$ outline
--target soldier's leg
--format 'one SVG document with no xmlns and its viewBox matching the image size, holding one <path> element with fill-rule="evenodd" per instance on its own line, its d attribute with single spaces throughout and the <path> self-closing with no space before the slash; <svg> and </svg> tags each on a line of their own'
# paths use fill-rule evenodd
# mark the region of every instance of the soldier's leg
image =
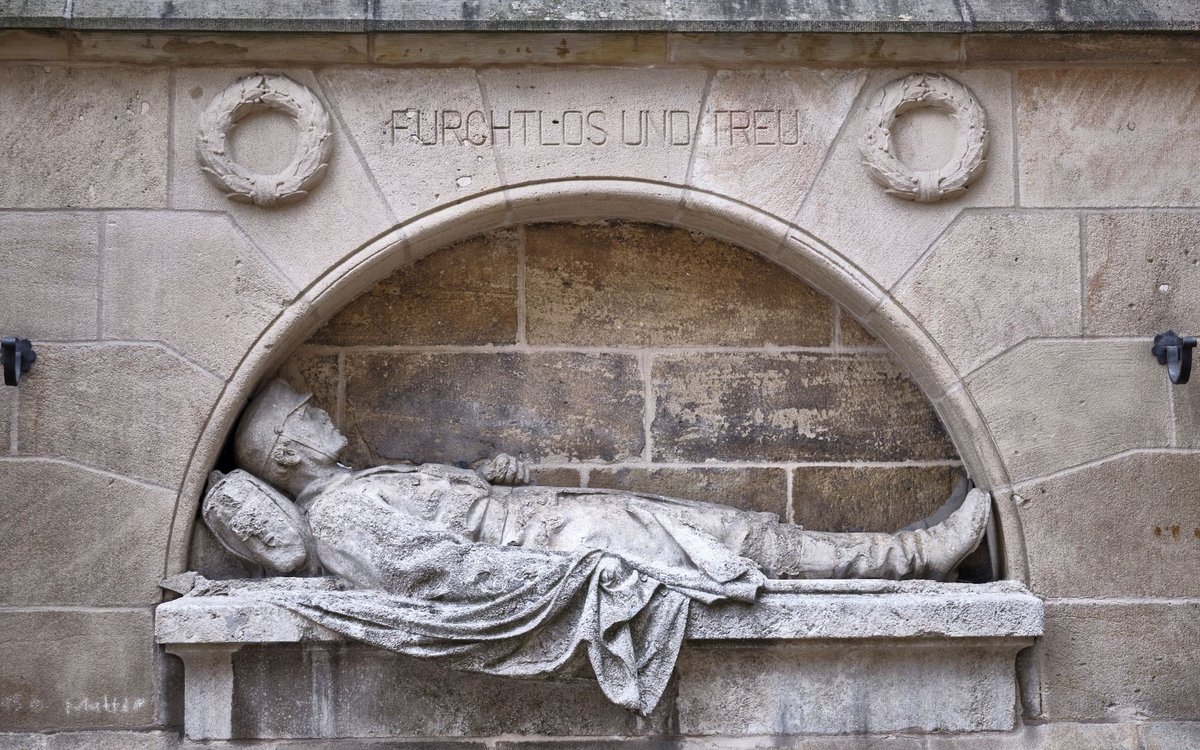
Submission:
<svg viewBox="0 0 1200 750">
<path fill-rule="evenodd" d="M 962 505 L 944 520 L 928 528 L 890 534 L 880 533 L 837 533 L 808 531 L 794 525 L 780 524 L 764 529 L 766 536 L 753 545 L 753 557 L 770 577 L 805 578 L 919 578 L 942 579 L 951 573 L 961 560 L 977 547 L 985 532 L 990 513 L 990 495 L 977 489 L 968 493 Z"/>
</svg>

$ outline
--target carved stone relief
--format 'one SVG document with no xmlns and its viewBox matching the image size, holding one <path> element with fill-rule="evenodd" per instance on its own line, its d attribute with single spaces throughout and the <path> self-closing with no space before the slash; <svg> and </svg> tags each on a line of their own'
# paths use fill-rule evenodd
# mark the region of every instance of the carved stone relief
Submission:
<svg viewBox="0 0 1200 750">
<path fill-rule="evenodd" d="M 215 97 L 201 115 L 196 143 L 198 160 L 204 173 L 232 200 L 264 207 L 295 202 L 304 198 L 324 177 L 332 152 L 333 143 L 329 115 L 320 100 L 305 86 L 283 75 L 255 74 L 238 80 Z M 243 117 L 263 109 L 276 109 L 292 117 L 299 133 L 291 161 L 276 174 L 259 174 L 234 161 L 229 154 L 228 139 L 231 130 Z"/>
<path fill-rule="evenodd" d="M 868 175 L 891 195 L 902 199 L 925 203 L 941 201 L 959 196 L 983 174 L 988 147 L 988 132 L 986 112 L 966 86 L 943 74 L 917 73 L 891 82 L 882 88 L 874 103 L 861 149 Z M 958 131 L 953 153 L 946 163 L 936 170 L 915 171 L 897 157 L 891 131 L 898 117 L 912 110 L 927 107 L 941 110 L 953 117 Z"/>
</svg>

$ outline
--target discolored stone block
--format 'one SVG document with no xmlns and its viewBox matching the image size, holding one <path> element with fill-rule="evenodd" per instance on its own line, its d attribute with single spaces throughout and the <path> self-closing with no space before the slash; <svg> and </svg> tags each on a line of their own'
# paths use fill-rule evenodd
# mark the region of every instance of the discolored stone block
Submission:
<svg viewBox="0 0 1200 750">
<path fill-rule="evenodd" d="M 965 214 L 914 271 L 893 288 L 893 297 L 916 318 L 960 372 L 966 373 L 1027 338 L 1075 335 L 1080 331 L 1080 229 L 1077 217 L 1063 213 L 1003 213 L 981 212 Z M 970 269 L 971 284 L 964 283 L 963 269 Z"/>
<path fill-rule="evenodd" d="M 5 143 L 5 169 L 0 174 L 0 207 L 59 208 L 115 206 L 154 207 L 165 206 L 167 172 L 168 72 L 164 69 L 68 66 L 11 66 L 0 69 L 0 88 L 6 93 L 0 99 L 0 142 Z"/>
<path fill-rule="evenodd" d="M 339 401 L 338 397 L 340 376 L 339 355 L 326 353 L 305 346 L 294 352 L 279 370 L 277 376 L 283 379 L 294 389 L 302 393 L 312 393 L 313 403 L 328 412 L 334 420 L 338 420 L 339 408 Z"/>
<path fill-rule="evenodd" d="M 802 640 L 774 644 L 702 643 L 682 650 L 678 664 L 678 728 L 682 735 L 719 737 L 863 734 L 903 731 L 952 732 L 1009 730 L 1014 726 L 1016 689 L 1013 677 L 1014 649 L 996 640 L 963 638 L 926 641 L 919 639 L 881 639 L 877 641 Z"/>
<path fill-rule="evenodd" d="M 588 487 L 627 490 L 722 504 L 746 510 L 776 513 L 781 519 L 786 516 L 787 502 L 786 470 L 765 468 L 694 468 L 634 468 L 592 469 L 589 474 Z"/>
<path fill-rule="evenodd" d="M 0 60 L 66 60 L 69 52 L 69 43 L 67 33 L 56 30 L 29 30 L 7 29 L 0 32 Z M 27 8 L 29 3 L 21 3 Z"/>
<path fill-rule="evenodd" d="M 564 468 L 540 468 L 535 465 L 530 467 L 530 473 L 533 484 L 543 486 L 578 487 L 582 486 L 581 476 L 579 470 Z"/>
<path fill-rule="evenodd" d="M 1170 329 L 1188 335 L 1200 328 L 1200 248 L 1196 248 L 1195 239 L 1200 230 L 1200 213 L 1169 211 L 1089 215 L 1086 219 L 1086 333 L 1093 335 L 1152 335 Z"/>
<path fill-rule="evenodd" d="M 649 718 L 616 706 L 605 698 L 594 679 L 546 680 L 517 680 L 453 671 L 427 661 L 360 646 L 306 647 L 273 645 L 264 647 L 248 646 L 234 655 L 233 736 L 238 738 L 359 736 L 460 737 L 507 735 L 628 736 L 664 734 L 671 701 L 669 695 Z M 277 689 L 284 684 L 306 687 L 292 692 Z"/>
<path fill-rule="evenodd" d="M 1194 601 L 1121 603 L 1049 601 L 1046 606 L 1046 632 L 1035 649 L 1041 660 L 1042 705 L 1047 720 L 1111 721 L 1129 719 L 1194 721 L 1200 719 L 1200 696 L 1194 688 L 1194 676 L 1200 668 L 1200 652 L 1194 646 L 1200 636 L 1200 605 Z"/>
<path fill-rule="evenodd" d="M 60 729 L 149 726 L 155 722 L 155 650 L 151 612 L 147 610 L 0 610 L 0 726 L 9 731 L 49 731 Z"/>
<path fill-rule="evenodd" d="M 875 531 L 892 532 L 931 514 L 949 498 L 955 482 L 962 473 L 962 468 L 951 466 L 916 467 L 819 467 L 807 466 L 794 469 L 792 491 L 795 522 L 809 529 L 839 532 Z"/>
<path fill-rule="evenodd" d="M 6 332 L 0 335 L 17 335 L 32 339 L 64 340 L 95 339 L 97 335 L 98 298 L 97 293 L 99 227 L 95 214 L 49 213 L 7 213 L 0 222 L 0 255 L 4 260 L 4 270 L 0 277 L 0 320 L 4 321 Z"/>
<path fill-rule="evenodd" d="M 829 300 L 771 263 L 744 250 L 682 230 L 652 225 L 619 223 L 611 225 L 532 225 L 526 229 L 527 265 L 526 298 L 528 340 L 535 344 L 680 346 L 685 345 L 829 345 L 832 335 L 832 306 Z"/>
<path fill-rule="evenodd" d="M 1037 340 L 1027 342 L 986 365 L 968 378 L 968 388 L 990 428 L 1013 481 L 1024 481 L 1130 449 L 1168 446 L 1170 437 L 1170 413 L 1165 372 L 1149 354 L 1149 341 L 1077 340 Z"/>
<path fill-rule="evenodd" d="M 220 381 L 155 344 L 40 345 L 37 364 L 20 383 L 18 452 L 27 455 L 62 456 L 172 488 L 180 482 L 196 442 L 220 390 Z"/>
<path fill-rule="evenodd" d="M 1200 455 L 1141 453 L 1109 461 L 1082 471 L 1069 473 L 1019 489 L 1024 502 L 1018 502 L 1030 572 L 1030 584 L 1037 593 L 1050 597 L 1159 596 L 1200 596 L 1200 581 L 1194 572 L 1200 569 L 1200 507 L 1196 502 L 1196 478 L 1200 470 Z"/>
<path fill-rule="evenodd" d="M 162 341 L 215 373 L 225 375 L 231 372 L 261 333 L 293 296 L 285 281 L 258 255 L 226 217 L 214 214 L 174 212 L 119 212 L 106 215 L 105 244 L 102 282 L 104 295 L 101 322 L 105 339 Z"/>
<path fill-rule="evenodd" d="M 338 313 L 309 340 L 313 343 L 345 346 L 424 345 L 471 345 L 516 343 L 517 330 L 517 251 L 520 235 L 518 230 L 508 229 L 473 238 L 437 252 L 385 278 Z"/>
<path fill-rule="evenodd" d="M 643 394 L 636 357 L 623 355 L 546 352 L 542 353 L 356 353 L 346 355 L 346 421 L 349 429 L 360 433 L 371 456 L 351 456 L 357 460 L 473 461 L 504 452 L 544 461 L 627 460 L 641 455 Z"/>
<path fill-rule="evenodd" d="M 816 460 L 866 460 L 875 461 L 955 458 L 955 451 L 932 407 L 899 366 L 886 354 L 827 355 L 819 354 L 700 353 L 655 357 L 652 374 L 656 408 L 652 429 L 655 460 L 672 461 L 738 460 L 777 461 Z"/>
<path fill-rule="evenodd" d="M 0 482 L 6 491 L 0 494 L 0 517 L 6 519 L 0 529 L 0 605 L 131 605 L 156 603 L 161 596 L 156 583 L 161 576 L 175 500 L 174 492 L 117 478 L 112 475 L 52 461 L 0 460 Z"/>
<path fill-rule="evenodd" d="M 1191 113 L 1192 102 L 1200 93 L 1200 78 L 1194 67 L 1150 66 L 1130 68 L 1066 68 L 1022 69 L 1017 75 L 1016 125 L 1020 140 L 1019 187 L 1023 206 L 1195 206 L 1200 192 L 1200 152 L 1191 146 L 1200 138 L 1200 123 Z"/>
</svg>

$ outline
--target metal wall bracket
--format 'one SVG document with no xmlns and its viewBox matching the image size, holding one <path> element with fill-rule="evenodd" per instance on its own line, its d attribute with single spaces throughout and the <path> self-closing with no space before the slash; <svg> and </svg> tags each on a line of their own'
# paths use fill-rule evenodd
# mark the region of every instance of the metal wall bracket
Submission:
<svg viewBox="0 0 1200 750">
<path fill-rule="evenodd" d="M 36 354 L 29 339 L 11 337 L 0 338 L 0 360 L 3 366 L 4 382 L 6 386 L 17 386 L 22 375 L 28 371 L 36 358 Z"/>
<path fill-rule="evenodd" d="M 1184 384 L 1188 382 L 1192 367 L 1192 351 L 1197 345 L 1197 338 L 1181 336 L 1170 330 L 1155 336 L 1151 352 L 1157 359 L 1159 363 L 1167 366 L 1169 379 L 1174 384 Z"/>
</svg>

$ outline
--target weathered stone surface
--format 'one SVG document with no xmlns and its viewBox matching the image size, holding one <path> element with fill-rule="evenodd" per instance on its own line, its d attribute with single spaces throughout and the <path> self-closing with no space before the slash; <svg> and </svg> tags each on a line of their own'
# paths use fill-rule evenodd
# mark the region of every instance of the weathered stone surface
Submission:
<svg viewBox="0 0 1200 750">
<path fill-rule="evenodd" d="M 94 610 L 88 611 L 47 609 L 34 611 L 0 610 L 0 726 L 10 731 L 51 731 L 57 729 L 148 726 L 155 721 L 155 648 L 152 637 L 152 618 L 149 610 Z"/>
<path fill-rule="evenodd" d="M 787 488 L 786 473 L 784 469 L 756 468 L 619 468 L 615 469 L 593 469 L 589 472 L 588 487 L 619 489 L 718 503 L 742 509 L 775 513 L 782 519 L 787 514 Z"/>
<path fill-rule="evenodd" d="M 581 474 L 578 470 L 566 468 L 551 468 L 539 467 L 535 465 L 530 467 L 530 473 L 533 484 L 543 486 L 578 487 L 582 486 Z"/>
<path fill-rule="evenodd" d="M 138 732 L 120 731 L 109 731 L 105 732 L 63 732 L 46 736 L 46 750 L 174 750 L 180 746 L 180 739 L 176 733 L 171 731 L 142 731 Z"/>
<path fill-rule="evenodd" d="M 1126 596 L 1200 596 L 1200 581 L 1194 573 L 1200 566 L 1200 509 L 1196 502 L 1195 480 L 1200 470 L 1200 455 L 1142 453 L 1107 462 L 1084 471 L 1070 473 L 1021 489 L 1020 511 L 1030 569 L 1030 583 L 1038 593 L 1049 597 Z"/>
<path fill-rule="evenodd" d="M 1200 448 L 1200 394 L 1196 394 L 1196 389 L 1192 389 L 1173 387 L 1172 395 L 1174 412 L 1176 444 L 1181 447 Z"/>
<path fill-rule="evenodd" d="M 732 737 L 710 736 L 691 738 L 681 738 L 679 742 L 682 750 L 772 750 L 783 746 L 791 750 L 864 750 L 864 741 L 868 750 L 925 750 L 924 741 L 920 735 L 889 733 L 872 735 L 868 738 L 859 735 L 833 736 L 793 736 L 782 740 L 774 736 L 754 737 Z"/>
<path fill-rule="evenodd" d="M 168 94 L 165 69 L 101 68 L 44 66 L 6 66 L 0 72 L 0 139 L 4 146 L 5 169 L 0 177 L 0 207 L 62 208 L 110 206 L 143 207 L 166 205 Z M 52 130 L 54 139 L 45 137 Z"/>
<path fill-rule="evenodd" d="M 527 268 L 526 295 L 528 340 L 535 344 L 683 346 L 687 345 L 751 346 L 764 344 L 826 346 L 832 341 L 833 304 L 795 277 L 747 251 L 676 228 L 624 223 L 613 225 L 533 225 L 526 228 Z"/>
<path fill-rule="evenodd" d="M 313 343 L 345 346 L 513 344 L 517 336 L 517 259 L 520 234 L 518 230 L 508 229 L 474 238 L 437 252 L 385 278 L 337 314 L 309 340 Z"/>
<path fill-rule="evenodd" d="M 37 366 L 21 381 L 19 411 L 19 451 L 27 455 L 62 456 L 169 487 L 179 484 L 201 429 L 219 392 L 220 383 L 212 376 L 156 345 L 132 344 L 55 345 L 39 345 Z"/>
<path fill-rule="evenodd" d="M 161 575 L 175 497 L 173 492 L 124 480 L 106 474 L 57 462 L 24 460 L 0 460 L 0 480 L 7 490 L 0 494 L 0 516 L 6 520 L 0 531 L 0 605 L 129 605 L 157 603 L 161 595 L 156 584 Z"/>
<path fill-rule="evenodd" d="M 873 72 L 864 86 L 866 93 L 850 117 L 796 219 L 796 223 L 849 258 L 885 288 L 895 284 L 963 208 L 1013 205 L 1011 107 L 1010 76 L 1006 70 L 955 70 L 954 78 L 968 87 L 987 112 L 990 142 L 985 173 L 958 199 L 917 206 L 884 193 L 882 188 L 871 180 L 861 162 L 860 144 L 881 86 L 911 71 L 905 69 Z M 922 109 L 901 117 L 895 131 L 901 159 L 911 168 L 937 168 L 948 158 L 955 133 L 948 119 Z"/>
<path fill-rule="evenodd" d="M 506 182 L 513 184 L 536 180 L 593 176 L 631 177 L 682 184 L 686 178 L 697 127 L 694 111 L 704 92 L 706 72 L 694 69 L 609 69 L 577 70 L 531 68 L 483 70 L 480 74 L 481 85 L 491 111 L 512 129 L 488 135 Z"/>
<path fill-rule="evenodd" d="M 681 741 L 677 739 L 613 739 L 555 740 L 547 741 L 529 740 L 500 742 L 495 746 L 500 750 L 672 750 L 681 747 Z"/>
<path fill-rule="evenodd" d="M 247 647 L 235 655 L 234 737 L 389 736 L 451 737 L 520 734 L 591 736 L 659 735 L 665 732 L 670 699 L 646 719 L 606 701 L 594 680 L 547 681 L 506 679 L 449 670 L 424 661 L 360 646 L 302 647 L 273 645 L 265 648 Z M 279 691 L 280 684 L 314 686 L 312 690 Z"/>
<path fill-rule="evenodd" d="M 1140 727 L 1144 750 L 1171 750 L 1175 748 L 1200 747 L 1200 722 L 1190 723 L 1163 723 L 1144 724 Z"/>
<path fill-rule="evenodd" d="M 1090 215 L 1086 216 L 1086 333 L 1093 335 L 1152 335 L 1170 329 L 1188 335 L 1194 330 L 1200 330 L 1200 248 L 1196 247 L 1195 239 L 1200 230 L 1200 214 L 1171 211 Z"/>
<path fill-rule="evenodd" d="M 960 37 L 949 34 L 924 34 L 916 37 L 893 34 L 841 34 L 837 33 L 771 34 L 724 33 L 718 34 L 674 33 L 669 36 L 670 58 L 673 63 L 730 66 L 773 64 L 796 65 L 806 63 L 831 64 L 847 64 L 903 62 L 957 63 L 961 52 Z"/>
<path fill-rule="evenodd" d="M 1012 729 L 1015 719 L 1015 682 L 1013 678 L 1014 650 L 996 643 L 963 645 L 948 641 L 933 643 L 846 644 L 828 641 L 755 646 L 709 645 L 684 649 L 679 659 L 679 732 L 684 735 L 763 735 L 838 734 L 907 730 L 942 731 L 991 731 Z"/>
<path fill-rule="evenodd" d="M 792 493 L 795 522 L 809 529 L 840 532 L 874 531 L 891 532 L 929 515 L 946 501 L 962 469 L 952 466 L 916 467 L 823 467 L 806 466 L 793 470 Z"/>
<path fill-rule="evenodd" d="M 375 35 L 372 52 L 376 64 L 484 66 L 495 65 L 570 63 L 592 65 L 650 65 L 666 63 L 667 57 L 667 36 L 663 34 L 611 33 L 596 34 L 582 33 L 551 34 L 509 32 L 500 32 L 483 35 L 468 33 L 445 33 L 436 35 L 417 33 L 392 33 Z"/>
<path fill-rule="evenodd" d="M 968 387 L 988 425 L 1014 482 L 1030 479 L 1130 449 L 1168 446 L 1170 435 L 1170 409 L 1166 391 L 1168 380 L 1155 359 L 1148 355 L 1148 342 L 1100 340 L 1038 340 L 1021 345 L 983 367 L 968 379 Z"/>
<path fill-rule="evenodd" d="M 92 31 L 76 37 L 74 51 L 76 61 L 112 61 L 146 63 L 210 64 L 218 53 L 223 64 L 283 63 L 294 64 L 364 64 L 369 61 L 367 37 L 346 34 L 301 34 L 273 35 L 220 32 L 212 33 L 145 33 Z"/>
<path fill-rule="evenodd" d="M 1102 34 L 1070 33 L 1009 34 L 995 33 L 971 35 L 962 38 L 964 58 L 969 62 L 1124 62 L 1160 64 L 1194 62 L 1200 59 L 1200 36 L 1185 34 L 1148 34 L 1114 33 Z"/>
<path fill-rule="evenodd" d="M 652 430 L 655 460 L 678 461 L 733 460 L 885 460 L 954 458 L 954 451 L 932 407 L 888 355 L 703 353 L 655 357 L 652 376 L 657 405 Z"/>
<path fill-rule="evenodd" d="M 331 119 L 333 150 L 326 175 L 307 197 L 297 203 L 267 208 L 231 201 L 203 175 L 196 158 L 196 139 L 200 114 L 221 91 L 241 77 L 256 72 L 255 68 L 182 68 L 176 71 L 174 92 L 173 149 L 173 207 L 226 212 L 289 278 L 296 288 L 303 288 L 356 248 L 395 222 L 356 154 L 354 144 L 341 127 L 334 100 L 326 94 L 308 70 L 287 68 L 278 71 L 309 87 L 325 105 Z M 251 115 L 231 130 L 231 153 L 250 170 L 272 173 L 286 165 L 295 147 L 295 128 L 284 114 L 271 111 Z"/>
<path fill-rule="evenodd" d="M 285 280 L 252 248 L 226 217 L 207 213 L 163 212 L 121 212 L 106 214 L 101 326 L 105 339 L 162 341 L 218 375 L 228 375 L 292 296 Z"/>
<path fill-rule="evenodd" d="M 4 271 L 0 278 L 0 318 L 11 332 L 1 335 L 19 335 L 26 338 L 55 340 L 94 339 L 97 334 L 97 260 L 99 227 L 95 214 L 53 213 L 7 213 L 0 222 L 0 257 L 4 257 Z"/>
<path fill-rule="evenodd" d="M 1053 721 L 1072 720 L 1095 721 L 1176 719 L 1194 721 L 1200 718 L 1200 696 L 1194 688 L 1196 671 L 1200 668 L 1200 652 L 1194 646 L 1200 636 L 1200 605 L 1192 602 L 1108 604 L 1097 602 L 1049 602 L 1047 607 L 1046 633 L 1037 646 L 1041 661 L 1042 700 L 1045 716 Z"/>
<path fill-rule="evenodd" d="M 967 373 L 1027 338 L 1073 335 L 1080 331 L 1080 246 L 1078 218 L 1065 213 L 970 213 L 965 214 L 921 263 L 893 289 L 893 296 L 916 318 L 960 372 Z"/>
<path fill-rule="evenodd" d="M 846 309 L 842 308 L 839 313 L 838 324 L 838 339 L 841 346 L 854 348 L 867 347 L 885 348 L 885 345 L 859 323 Z"/>
<path fill-rule="evenodd" d="M 166 0 L 74 0 L 71 11 L 72 26 L 76 28 L 164 28 L 209 29 L 235 28 L 245 30 L 278 31 L 300 31 L 308 29 L 335 31 L 360 31 L 364 29 L 368 6 L 355 0 L 225 0 L 215 9 L 206 3 L 177 6 Z M 157 22 L 147 27 L 143 20 L 153 18 Z"/>
<path fill-rule="evenodd" d="M 692 161 L 689 184 L 749 203 L 783 218 L 793 217 L 822 165 L 826 154 L 866 77 L 862 71 L 814 70 L 794 68 L 785 70 L 718 71 L 711 82 L 699 125 L 699 142 Z"/>
<path fill-rule="evenodd" d="M 928 739 L 928 750 L 1101 750 L 1141 750 L 1137 737 L 1137 725 L 1133 723 L 1115 724 L 1098 724 L 1063 722 L 1027 726 L 1015 732 L 996 734 L 989 733 L 954 736 L 941 736 L 931 735 Z"/>
<path fill-rule="evenodd" d="M 23 30 L 9 29 L 0 32 L 0 60 L 65 60 L 68 55 L 69 46 L 67 38 L 63 32 L 38 30 Z"/>
<path fill-rule="evenodd" d="M 16 450 L 16 436 L 18 393 L 16 389 L 5 388 L 0 393 L 0 455 L 5 455 Z"/>
<path fill-rule="evenodd" d="M 1200 77 L 1193 68 L 1147 67 L 1022 70 L 1018 74 L 1017 126 L 1020 140 L 1019 184 L 1023 206 L 1178 206 L 1200 204 L 1200 159 L 1195 148 L 1184 146 L 1200 140 L 1200 122 L 1192 116 L 1191 102 L 1200 92 Z"/>
<path fill-rule="evenodd" d="M 477 114 L 466 128 L 469 113 L 500 108 L 494 101 L 485 106 L 474 70 L 464 69 L 407 69 L 385 70 L 338 69 L 322 71 L 321 78 L 382 193 L 397 217 L 408 217 L 501 185 L 491 145 L 490 113 L 485 127 Z M 455 130 L 456 117 L 444 113 L 455 112 L 462 121 Z"/>
<path fill-rule="evenodd" d="M 546 461 L 628 460 L 642 455 L 642 388 L 635 356 L 567 353 L 347 354 L 346 359 L 347 428 L 360 432 L 372 457 L 381 461 L 402 459 L 437 462 L 473 461 L 503 452 Z"/>
</svg>

